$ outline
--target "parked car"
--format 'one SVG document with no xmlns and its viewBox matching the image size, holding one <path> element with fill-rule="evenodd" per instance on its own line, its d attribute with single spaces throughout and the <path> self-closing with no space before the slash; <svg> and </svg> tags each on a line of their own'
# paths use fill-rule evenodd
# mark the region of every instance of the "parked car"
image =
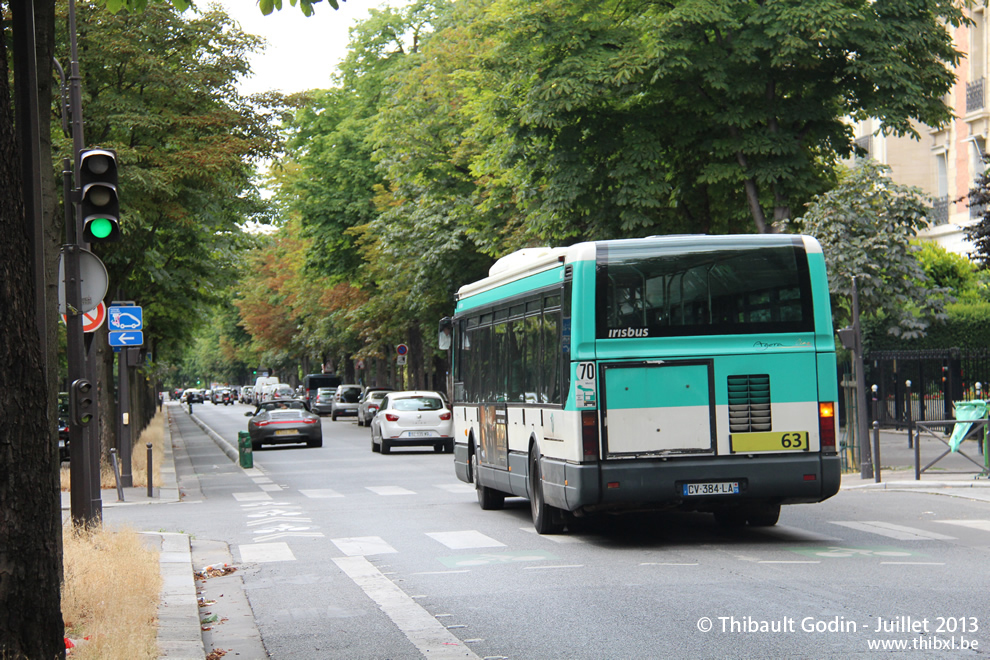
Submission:
<svg viewBox="0 0 990 660">
<path fill-rule="evenodd" d="M 322 447 L 323 441 L 320 417 L 308 411 L 301 400 L 293 400 L 272 401 L 261 403 L 254 413 L 248 412 L 244 415 L 250 418 L 248 428 L 253 450 L 258 451 L 266 444 L 306 443 L 308 447 Z"/>
<path fill-rule="evenodd" d="M 238 399 L 240 403 L 253 403 L 253 386 L 248 385 L 241 388 L 240 394 Z"/>
<path fill-rule="evenodd" d="M 334 396 L 335 388 L 318 388 L 315 393 L 315 396 L 311 397 L 310 411 L 318 415 L 328 414 L 332 412 L 332 403 Z"/>
<path fill-rule="evenodd" d="M 363 389 L 361 385 L 355 384 L 341 384 L 336 389 L 333 400 L 331 403 L 331 420 L 336 421 L 337 417 L 343 415 L 357 415 L 358 401 Z"/>
<path fill-rule="evenodd" d="M 433 446 L 436 452 L 452 453 L 454 446 L 452 415 L 439 393 L 430 391 L 404 391 L 387 393 L 381 403 L 380 409 L 371 421 L 371 439 L 373 452 L 389 453 L 392 448 L 398 446 Z"/>
<path fill-rule="evenodd" d="M 382 400 L 387 393 L 393 391 L 388 388 L 366 387 L 359 400 L 357 417 L 359 426 L 369 426 L 371 421 L 379 409 Z"/>
</svg>

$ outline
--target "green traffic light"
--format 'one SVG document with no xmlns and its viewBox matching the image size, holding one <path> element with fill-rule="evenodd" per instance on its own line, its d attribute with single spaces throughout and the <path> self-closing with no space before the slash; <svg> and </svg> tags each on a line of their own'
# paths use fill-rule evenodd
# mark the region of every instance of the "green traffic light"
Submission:
<svg viewBox="0 0 990 660">
<path fill-rule="evenodd" d="M 96 238 L 103 239 L 109 236 L 113 230 L 113 223 L 111 220 L 104 218 L 96 218 L 91 221 L 89 225 L 90 233 Z"/>
</svg>

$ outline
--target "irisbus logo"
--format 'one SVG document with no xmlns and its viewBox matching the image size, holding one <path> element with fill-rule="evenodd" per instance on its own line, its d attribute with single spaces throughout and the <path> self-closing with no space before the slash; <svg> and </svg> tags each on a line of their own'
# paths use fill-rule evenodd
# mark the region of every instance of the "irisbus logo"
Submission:
<svg viewBox="0 0 990 660">
<path fill-rule="evenodd" d="M 608 338 L 622 338 L 645 337 L 649 337 L 649 328 L 619 328 L 615 329 L 609 329 Z"/>
</svg>

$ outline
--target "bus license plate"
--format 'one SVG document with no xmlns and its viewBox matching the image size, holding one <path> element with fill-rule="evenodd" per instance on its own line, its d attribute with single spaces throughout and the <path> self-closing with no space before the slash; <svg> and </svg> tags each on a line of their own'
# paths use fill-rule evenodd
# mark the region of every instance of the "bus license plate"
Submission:
<svg viewBox="0 0 990 660">
<path fill-rule="evenodd" d="M 809 433 L 804 431 L 793 431 L 791 432 L 762 432 L 731 434 L 730 439 L 732 453 L 740 453 L 794 451 L 809 451 Z"/>
<path fill-rule="evenodd" d="M 738 482 L 711 482 L 707 483 L 695 483 L 683 484 L 683 496 L 689 496 L 716 495 L 731 495 L 739 493 L 739 486 Z"/>
<path fill-rule="evenodd" d="M 296 432 L 292 430 L 278 430 L 273 434 L 276 436 L 285 436 L 294 435 Z"/>
</svg>

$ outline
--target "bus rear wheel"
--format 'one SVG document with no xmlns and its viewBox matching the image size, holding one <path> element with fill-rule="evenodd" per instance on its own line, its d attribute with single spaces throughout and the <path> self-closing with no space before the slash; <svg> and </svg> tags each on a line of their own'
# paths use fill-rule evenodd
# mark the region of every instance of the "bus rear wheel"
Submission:
<svg viewBox="0 0 990 660">
<path fill-rule="evenodd" d="M 472 478 L 475 484 L 478 501 L 482 510 L 501 510 L 504 506 L 504 493 L 480 484 L 478 473 L 478 464 L 476 456 L 473 452 L 470 457 Z"/>
<path fill-rule="evenodd" d="M 564 512 L 557 508 L 546 504 L 543 493 L 539 457 L 536 452 L 530 455 L 530 499 L 533 522 L 536 530 L 539 534 L 560 534 L 564 528 Z"/>
<path fill-rule="evenodd" d="M 780 504 L 766 504 L 751 507 L 747 513 L 747 519 L 750 525 L 756 527 L 767 527 L 776 525 L 779 519 L 780 511 Z"/>
</svg>

